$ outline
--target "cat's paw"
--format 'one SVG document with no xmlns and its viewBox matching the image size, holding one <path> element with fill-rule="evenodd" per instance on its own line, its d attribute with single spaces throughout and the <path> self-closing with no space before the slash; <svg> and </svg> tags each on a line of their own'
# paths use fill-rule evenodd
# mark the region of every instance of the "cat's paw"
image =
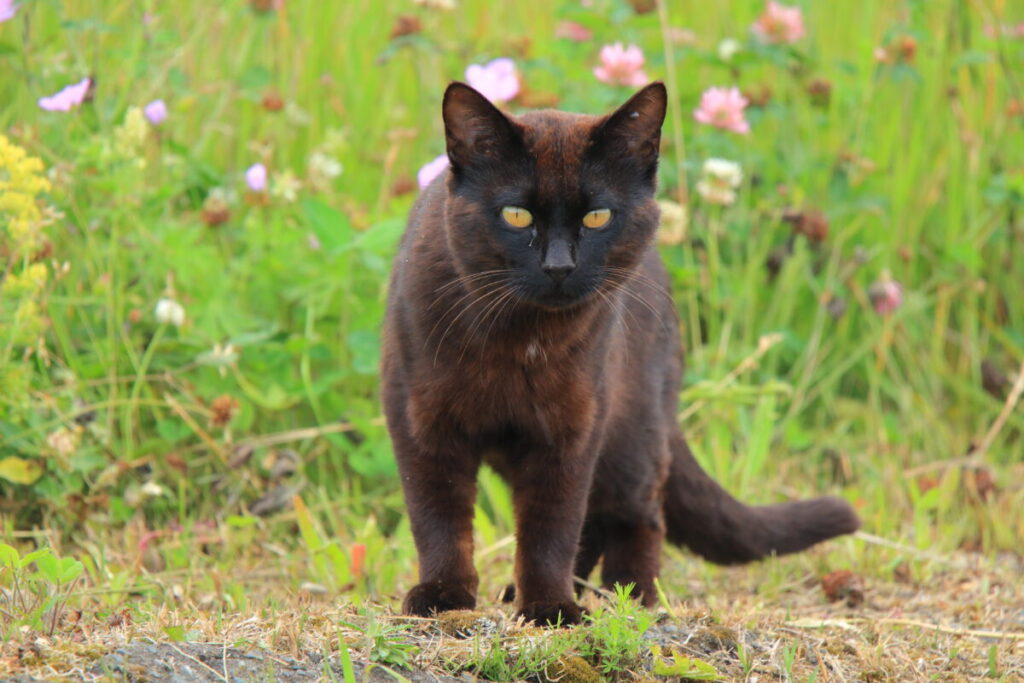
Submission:
<svg viewBox="0 0 1024 683">
<path fill-rule="evenodd" d="M 409 591 L 404 600 L 402 610 L 404 614 L 409 615 L 427 617 L 432 616 L 440 612 L 465 609 L 474 609 L 476 605 L 476 596 L 459 584 L 439 582 L 420 583 Z"/>
<path fill-rule="evenodd" d="M 585 609 L 570 601 L 542 602 L 538 601 L 525 604 L 518 613 L 521 617 L 540 626 L 566 626 L 580 623 L 585 613 Z"/>
</svg>

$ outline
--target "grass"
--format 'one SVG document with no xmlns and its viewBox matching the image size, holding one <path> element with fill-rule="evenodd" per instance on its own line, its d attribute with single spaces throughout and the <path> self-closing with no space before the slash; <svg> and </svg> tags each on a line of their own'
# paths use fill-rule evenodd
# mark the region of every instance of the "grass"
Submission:
<svg viewBox="0 0 1024 683">
<path fill-rule="evenodd" d="M 985 29 L 1024 21 L 1011 2 L 865 1 L 854 14 L 827 3 L 802 3 L 808 35 L 792 46 L 763 46 L 748 36 L 763 3 L 666 2 L 662 12 L 638 13 L 624 0 L 494 3 L 464 1 L 452 12 L 392 0 L 286 4 L 282 11 L 256 12 L 247 1 L 174 4 L 29 0 L 0 29 L 0 135 L 39 160 L 29 204 L 12 205 L 13 162 L 0 163 L 0 537 L 20 559 L 41 548 L 58 562 L 81 562 L 83 575 L 52 605 L 44 566 L 0 569 L 0 629 L 4 667 L 73 667 L 125 638 L 258 644 L 270 652 L 352 652 L 353 661 L 371 661 L 366 631 L 372 614 L 384 645 L 397 598 L 415 581 L 415 556 L 377 395 L 378 338 L 387 275 L 421 165 L 444 151 L 438 106 L 443 88 L 469 65 L 505 55 L 515 58 L 525 88 L 510 110 L 553 104 L 572 111 L 605 112 L 630 94 L 593 78 L 600 45 L 621 40 L 644 48 L 648 76 L 669 80 L 672 105 L 664 136 L 660 195 L 686 204 L 686 234 L 663 245 L 688 351 L 680 420 L 700 461 L 737 496 L 760 503 L 831 490 L 856 504 L 866 533 L 747 569 L 720 569 L 667 550 L 662 578 L 664 618 L 696 632 L 717 618 L 739 635 L 729 652 L 679 649 L 683 636 L 662 642 L 662 666 L 675 666 L 672 653 L 708 660 L 729 677 L 930 676 L 1013 678 L 1020 670 L 1020 626 L 1007 616 L 1022 600 L 1007 584 L 1024 537 L 1020 387 L 1024 379 L 1024 248 L 1023 41 Z M 484 608 L 509 578 L 514 540 L 508 490 L 485 472 L 476 518 Z M 736 84 L 752 96 L 750 136 L 699 126 L 691 115 L 706 87 Z M 705 158 L 737 160 L 745 176 L 735 206 L 711 206 L 694 190 Z M 820 595 L 819 578 L 847 567 L 867 581 L 867 602 L 859 608 L 834 608 Z M 71 113 L 43 112 L 35 101 L 87 76 L 97 81 L 93 99 Z M 133 127 L 130 110 L 159 97 L 169 104 L 166 123 Z M 882 316 L 872 300 L 888 277 L 902 285 L 900 306 Z M 556 641 L 542 651 L 580 653 L 593 666 L 610 660 L 584 642 Z M 243 172 L 258 161 L 270 170 L 270 193 L 248 192 Z M 554 35 L 567 19 L 594 31 L 581 44 Z M 184 325 L 156 319 L 161 298 L 184 307 Z M 391 38 L 399 14 L 417 18 L 419 31 Z M 718 42 L 738 38 L 743 49 L 728 62 L 717 56 Z M 615 666 L 642 674 L 650 653 Z M 497 677 L 526 674 L 496 657 Z M 31 655 L 35 638 L 48 638 L 50 655 Z M 334 178 L 324 157 L 344 167 Z"/>
</svg>

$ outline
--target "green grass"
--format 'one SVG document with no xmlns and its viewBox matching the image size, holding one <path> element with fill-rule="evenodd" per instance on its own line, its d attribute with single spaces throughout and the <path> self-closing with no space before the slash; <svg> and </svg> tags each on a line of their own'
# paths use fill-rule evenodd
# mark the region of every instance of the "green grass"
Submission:
<svg viewBox="0 0 1024 683">
<path fill-rule="evenodd" d="M 1024 410 L 1004 405 L 1024 357 L 1024 135 L 1024 40 L 987 37 L 985 26 L 1024 21 L 1010 3 L 866 0 L 854 12 L 834 4 L 803 2 L 808 35 L 792 47 L 759 46 L 748 32 L 763 3 L 668 2 L 667 23 L 620 0 L 496 3 L 465 0 L 452 12 L 392 0 L 288 3 L 284 11 L 259 14 L 242 1 L 152 4 L 153 21 L 143 21 L 147 3 L 30 0 L 0 30 L 0 134 L 42 161 L 52 186 L 39 199 L 61 215 L 42 227 L 31 249 L 0 229 L 1 280 L 22 278 L 33 262 L 47 264 L 45 283 L 4 289 L 0 309 L 0 536 L 23 552 L 46 546 L 85 565 L 77 599 L 113 616 L 139 596 L 155 605 L 175 600 L 174 588 L 225 610 L 273 609 L 278 598 L 260 582 L 389 604 L 415 581 L 415 557 L 377 394 L 379 332 L 388 272 L 420 166 L 444 151 L 439 106 L 444 87 L 470 64 L 513 56 L 527 90 L 509 109 L 554 99 L 562 109 L 599 113 L 626 99 L 630 90 L 600 83 L 592 75 L 600 45 L 621 40 L 643 46 L 650 78 L 672 78 L 660 185 L 663 198 L 689 198 L 687 239 L 664 247 L 688 351 L 681 421 L 701 462 L 736 495 L 760 503 L 830 490 L 854 502 L 869 532 L 909 550 L 846 539 L 804 557 L 769 562 L 748 579 L 765 598 L 784 595 L 798 575 L 847 565 L 868 576 L 887 576 L 915 550 L 942 555 L 966 547 L 990 557 L 1022 546 Z M 509 581 L 512 514 L 507 489 L 487 472 L 478 509 L 478 561 L 487 591 Z M 742 137 L 698 125 L 691 116 L 703 89 L 734 84 L 770 99 L 747 111 L 753 133 Z M 741 162 L 745 179 L 734 207 L 711 207 L 694 190 L 704 159 L 717 156 Z M 35 100 L 91 74 L 98 82 L 93 100 L 71 113 L 41 112 Z M 160 96 L 170 107 L 167 122 L 133 140 L 127 112 Z M 903 286 L 903 304 L 890 316 L 875 313 L 869 291 L 887 273 Z M 822 211 L 829 230 L 820 242 L 795 233 L 785 211 Z M 663 585 L 674 599 L 691 595 L 682 554 L 667 551 Z M 258 161 L 270 168 L 272 192 L 265 200 L 246 195 L 243 171 Z M 159 324 L 153 311 L 162 297 L 175 298 L 188 313 L 185 325 Z M 914 39 L 913 58 L 886 66 L 875 61 L 874 49 Z M 345 170 L 335 179 L 317 179 L 308 164 L 315 151 L 337 159 Z M 554 37 L 556 24 L 571 18 L 595 32 L 579 44 Z M 423 30 L 394 40 L 388 36 L 398 14 L 416 15 Z M 718 58 L 717 44 L 730 36 L 744 48 L 729 64 Z M 827 102 L 814 102 L 807 89 L 815 79 L 831 85 Z M 217 226 L 203 215 L 223 199 L 231 215 Z M 666 46 L 662 36 L 682 27 L 694 38 Z M 292 200 L 277 190 L 289 176 L 300 184 Z M 698 579 L 715 582 L 723 570 L 699 565 Z M 764 263 L 778 253 L 786 254 L 773 278 Z M 839 299 L 846 313 L 835 319 L 825 303 Z M 280 112 L 263 105 L 268 94 L 284 100 Z M 3 622 L 6 638 L 24 615 Z"/>
</svg>

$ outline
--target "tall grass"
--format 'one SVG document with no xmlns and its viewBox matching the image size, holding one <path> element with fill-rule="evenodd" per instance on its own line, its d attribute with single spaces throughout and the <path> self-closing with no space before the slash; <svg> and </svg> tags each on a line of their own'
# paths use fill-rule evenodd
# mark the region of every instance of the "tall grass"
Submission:
<svg viewBox="0 0 1024 683">
<path fill-rule="evenodd" d="M 1007 378 L 1024 359 L 1021 114 L 1023 42 L 986 36 L 985 27 L 1022 19 L 1007 2 L 865 0 L 856 7 L 805 2 L 808 36 L 791 49 L 762 47 L 748 37 L 762 3 L 667 2 L 667 27 L 623 1 L 489 3 L 464 1 L 456 11 L 431 10 L 395 0 L 288 3 L 283 11 L 259 14 L 243 2 L 34 2 L 0 28 L 0 131 L 46 163 L 55 187 L 48 199 L 65 217 L 46 229 L 53 256 L 71 270 L 47 283 L 44 333 L 0 358 L 0 454 L 38 462 L 44 473 L 30 485 L 0 480 L 6 529 L 48 528 L 51 536 L 136 524 L 158 529 L 244 512 L 283 486 L 310 507 L 299 521 L 323 582 L 348 582 L 342 549 L 354 541 L 369 545 L 367 565 L 381 570 L 412 554 L 377 394 L 378 335 L 388 270 L 413 192 L 415 169 L 444 150 L 438 104 L 445 85 L 472 63 L 506 55 L 516 59 L 527 91 L 510 109 L 535 101 L 587 112 L 605 112 L 630 92 L 596 82 L 591 72 L 603 43 L 634 42 L 645 48 L 649 76 L 664 79 L 670 54 L 678 80 L 663 151 L 661 192 L 668 198 L 693 185 L 703 160 L 715 155 L 740 161 L 746 178 L 736 207 L 707 206 L 692 192 L 687 240 L 664 248 L 689 352 L 683 424 L 700 458 L 731 490 L 759 502 L 831 488 L 855 501 L 870 531 L 947 549 L 978 540 L 988 550 L 1019 547 L 1024 412 L 1013 410 L 981 462 L 993 471 L 998 493 L 977 497 L 962 485 L 959 464 L 1002 409 L 1007 387 L 985 392 L 982 361 Z M 690 115 L 705 87 L 733 84 L 769 98 L 749 112 L 753 133 L 741 137 L 700 127 Z M 130 159 L 110 152 L 129 107 L 165 98 L 171 115 Z M 87 75 L 96 80 L 94 100 L 68 115 L 39 111 L 35 100 Z M 301 184 L 294 199 L 248 197 L 241 174 L 257 161 L 269 166 L 273 185 L 290 172 Z M 484 534 L 493 544 L 510 532 L 507 493 L 487 478 L 481 502 Z M 890 316 L 876 313 L 868 291 L 886 272 L 903 286 L 903 304 Z M 822 211 L 829 233 L 820 243 L 795 234 L 785 210 Z M 307 165 L 316 150 L 326 150 L 345 167 L 338 179 L 314 188 Z M 181 301 L 189 318 L 182 328 L 158 323 L 152 311 L 161 296 Z M 554 37 L 557 22 L 572 19 L 594 30 L 594 39 L 580 44 Z M 874 48 L 913 39 L 913 56 L 894 65 L 877 62 Z M 217 188 L 223 189 L 231 218 L 214 227 L 202 216 Z M 729 63 L 717 57 L 716 46 L 726 36 L 742 40 L 745 48 Z M 390 38 L 398 14 L 417 16 L 421 32 Z M 807 92 L 812 80 L 829 83 L 830 96 L 816 104 Z M 296 473 L 274 471 L 284 448 L 298 459 Z M 385 593 L 412 575 L 395 570 L 377 586 Z M 681 27 L 694 34 L 663 49 L 662 36 Z M 216 420 L 216 398 L 234 406 L 226 423 Z M 291 544 L 287 523 L 263 530 Z M 846 305 L 837 319 L 825 304 L 838 298 Z M 764 263 L 783 254 L 773 278 Z M 939 479 L 930 491 L 917 472 Z"/>
</svg>

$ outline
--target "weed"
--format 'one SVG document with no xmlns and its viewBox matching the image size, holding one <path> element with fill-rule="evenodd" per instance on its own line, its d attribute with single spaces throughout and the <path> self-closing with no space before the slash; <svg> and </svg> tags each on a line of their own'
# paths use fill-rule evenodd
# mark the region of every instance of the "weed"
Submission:
<svg viewBox="0 0 1024 683">
<path fill-rule="evenodd" d="M 364 620 L 361 625 L 347 622 L 339 622 L 343 625 L 360 632 L 363 636 L 363 647 L 370 661 L 385 665 L 389 665 L 407 668 L 419 649 L 407 641 L 405 635 L 410 626 L 384 618 L 373 608 L 364 608 L 360 613 Z M 344 648 L 344 641 L 339 645 Z"/>
<path fill-rule="evenodd" d="M 16 628 L 27 625 L 51 635 L 55 632 L 67 603 L 84 568 L 82 563 L 70 557 L 59 558 L 47 547 L 21 556 L 14 547 L 0 542 L 0 622 L 3 626 L 3 638 L 7 639 Z"/>
<path fill-rule="evenodd" d="M 595 662 L 601 672 L 625 671 L 636 666 L 647 651 L 643 636 L 656 621 L 656 617 L 651 611 L 644 609 L 632 595 L 634 584 L 623 586 L 615 584 L 613 597 L 610 604 L 602 604 L 585 617 L 586 630 L 578 648 L 582 656 Z"/>
</svg>

